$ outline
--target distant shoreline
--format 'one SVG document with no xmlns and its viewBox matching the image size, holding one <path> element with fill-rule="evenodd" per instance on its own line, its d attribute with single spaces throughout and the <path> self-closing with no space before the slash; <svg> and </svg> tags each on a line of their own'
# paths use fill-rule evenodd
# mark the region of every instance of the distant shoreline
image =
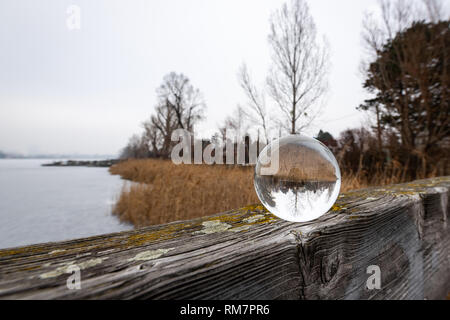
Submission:
<svg viewBox="0 0 450 320">
<path fill-rule="evenodd" d="M 89 160 L 110 159 L 114 159 L 116 155 L 58 155 L 29 155 L 7 154 L 0 151 L 0 160 L 51 160 L 70 159 Z"/>
<path fill-rule="evenodd" d="M 91 167 L 110 167 L 115 164 L 119 163 L 122 160 L 116 159 L 108 159 L 106 160 L 75 160 L 59 161 L 55 161 L 50 163 L 46 163 L 42 164 L 42 166 L 49 167 L 72 167 L 76 166 Z"/>
</svg>

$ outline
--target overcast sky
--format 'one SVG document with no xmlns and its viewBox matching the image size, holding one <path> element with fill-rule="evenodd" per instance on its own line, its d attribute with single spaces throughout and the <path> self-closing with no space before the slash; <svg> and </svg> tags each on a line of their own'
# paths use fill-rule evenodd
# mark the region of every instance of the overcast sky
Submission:
<svg viewBox="0 0 450 320">
<path fill-rule="evenodd" d="M 173 71 L 185 73 L 203 93 L 207 104 L 207 119 L 199 127 L 200 134 L 207 137 L 213 133 L 223 118 L 230 114 L 237 104 L 246 102 L 237 80 L 237 72 L 242 62 L 246 62 L 255 79 L 262 83 L 269 65 L 268 36 L 270 13 L 281 6 L 282 1 L 272 0 L 203 0 L 123 0 L 119 1 L 105 0 L 68 1 L 62 0 L 1 0 L 0 5 L 0 150 L 27 153 L 60 153 L 115 154 L 125 145 L 131 134 L 141 132 L 141 122 L 151 116 L 156 102 L 155 90 L 166 73 Z M 358 68 L 363 53 L 360 36 L 364 10 L 374 10 L 377 2 L 373 0 L 315 0 L 309 2 L 319 33 L 327 37 L 331 48 L 330 92 L 321 118 L 308 133 L 314 134 L 321 128 L 336 135 L 346 128 L 360 126 L 364 116 L 354 109 L 365 99 Z M 81 29 L 72 31 L 66 26 L 67 9 L 73 3 L 81 8 Z"/>
</svg>

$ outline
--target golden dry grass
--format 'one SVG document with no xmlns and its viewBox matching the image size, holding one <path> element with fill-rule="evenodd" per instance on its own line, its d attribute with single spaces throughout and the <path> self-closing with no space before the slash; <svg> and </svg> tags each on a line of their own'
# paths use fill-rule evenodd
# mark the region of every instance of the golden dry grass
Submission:
<svg viewBox="0 0 450 320">
<path fill-rule="evenodd" d="M 253 168 L 247 167 L 230 167 L 222 165 L 176 165 L 166 160 L 148 159 L 144 160 L 131 160 L 121 163 L 110 168 L 111 173 L 120 174 L 122 178 L 133 181 L 138 182 L 124 187 L 120 196 L 114 208 L 114 213 L 118 215 L 121 220 L 130 222 L 136 226 L 142 226 L 163 223 L 178 220 L 199 217 L 241 207 L 247 204 L 257 203 L 259 201 L 253 188 Z"/>
<path fill-rule="evenodd" d="M 253 186 L 253 167 L 214 165 L 176 165 L 167 160 L 147 159 L 143 160 L 129 160 L 110 167 L 111 174 L 119 174 L 122 178 L 136 182 L 125 185 L 112 211 L 123 221 L 129 222 L 137 227 L 164 223 L 179 220 L 189 219 L 209 215 L 258 203 L 258 199 Z M 369 185 L 379 185 L 399 182 L 400 178 L 384 177 L 378 174 L 376 179 L 369 183 L 359 175 L 347 175 L 343 174 L 341 192 L 367 187 Z"/>
</svg>

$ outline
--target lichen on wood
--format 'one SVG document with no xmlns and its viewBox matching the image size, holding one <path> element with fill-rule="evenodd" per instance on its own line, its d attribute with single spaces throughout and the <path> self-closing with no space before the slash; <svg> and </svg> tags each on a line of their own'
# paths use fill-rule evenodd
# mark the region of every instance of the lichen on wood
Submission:
<svg viewBox="0 0 450 320">
<path fill-rule="evenodd" d="M 449 261 L 450 233 L 448 221 L 450 177 L 440 177 L 403 184 L 357 190 L 340 195 L 333 208 L 319 219 L 304 223 L 294 223 L 280 220 L 259 204 L 207 217 L 81 239 L 0 250 L 0 298 L 39 299 L 129 299 L 136 298 L 159 299 L 420 299 L 446 298 L 450 284 L 450 265 Z M 370 265 L 380 266 L 382 289 L 370 291 L 364 286 L 369 275 L 365 272 Z M 81 290 L 71 290 L 65 285 L 74 265 L 80 269 L 82 285 Z"/>
</svg>

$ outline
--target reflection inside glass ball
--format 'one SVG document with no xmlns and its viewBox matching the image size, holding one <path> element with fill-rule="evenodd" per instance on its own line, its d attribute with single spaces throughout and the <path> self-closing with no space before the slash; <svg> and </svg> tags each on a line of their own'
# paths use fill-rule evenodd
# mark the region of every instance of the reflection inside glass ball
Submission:
<svg viewBox="0 0 450 320">
<path fill-rule="evenodd" d="M 273 141 L 264 148 L 259 156 L 255 169 L 254 184 L 256 192 L 263 205 L 273 214 L 285 220 L 296 222 L 303 222 L 315 219 L 326 213 L 332 206 L 338 197 L 341 183 L 340 169 L 334 156 L 329 149 L 318 140 L 301 135 L 289 135 Z"/>
</svg>

